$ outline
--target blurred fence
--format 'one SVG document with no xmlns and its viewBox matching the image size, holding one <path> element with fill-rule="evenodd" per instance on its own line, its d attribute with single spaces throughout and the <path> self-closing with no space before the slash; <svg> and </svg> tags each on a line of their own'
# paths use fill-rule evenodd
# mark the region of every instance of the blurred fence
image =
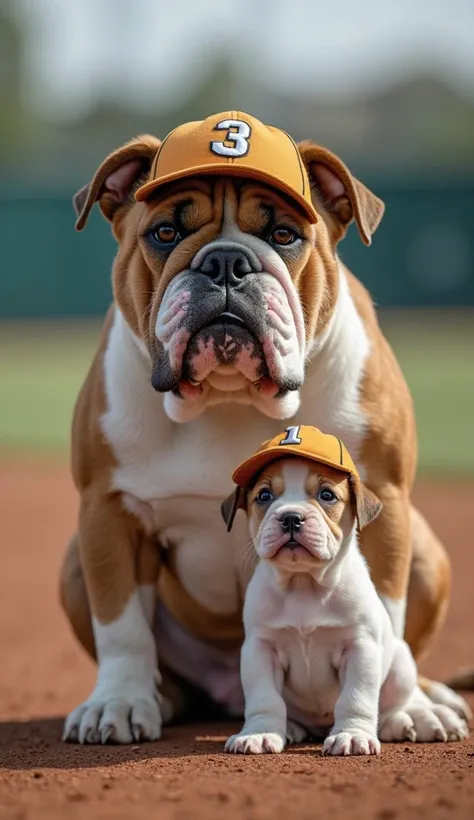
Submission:
<svg viewBox="0 0 474 820">
<path fill-rule="evenodd" d="M 452 307 L 474 305 L 474 176 L 467 179 L 419 184 L 401 181 L 364 180 L 386 203 L 386 213 L 370 249 L 364 248 L 353 226 L 340 250 L 342 258 L 366 285 L 379 305 L 390 307 Z M 40 318 L 52 316 L 81 317 L 103 314 L 111 298 L 110 271 L 115 249 L 109 228 L 96 208 L 83 234 L 74 232 L 74 215 L 69 195 L 37 191 L 0 188 L 0 223 L 1 271 L 0 280 L 0 318 Z"/>
</svg>

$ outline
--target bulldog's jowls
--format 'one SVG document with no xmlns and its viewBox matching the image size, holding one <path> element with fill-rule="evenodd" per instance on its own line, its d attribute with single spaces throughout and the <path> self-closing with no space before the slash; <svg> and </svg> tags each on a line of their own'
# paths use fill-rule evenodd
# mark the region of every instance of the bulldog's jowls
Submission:
<svg viewBox="0 0 474 820">
<path fill-rule="evenodd" d="M 357 529 L 369 525 L 380 513 L 381 505 L 360 481 L 322 463 L 293 455 L 281 458 L 264 467 L 247 493 L 245 504 L 250 524 L 250 531 L 259 562 L 246 593 L 244 608 L 245 639 L 242 650 L 241 670 L 245 699 L 245 724 L 240 733 L 227 739 L 226 750 L 235 753 L 280 753 L 288 740 L 300 742 L 307 736 L 325 737 L 322 753 L 334 755 L 373 754 L 380 752 L 380 739 L 388 741 L 433 740 L 433 727 L 428 717 L 417 721 L 417 729 L 409 713 L 411 700 L 416 694 L 416 667 L 407 644 L 394 635 L 389 617 L 377 594 L 357 543 Z M 467 733 L 455 717 L 454 722 L 445 706 L 438 705 L 434 711 L 442 716 L 449 740 L 464 738 Z M 439 739 L 447 739 L 438 726 Z"/>
<path fill-rule="evenodd" d="M 98 350 L 76 405 L 72 436 L 72 470 L 81 501 L 77 533 L 71 540 L 61 575 L 61 600 L 77 637 L 98 663 L 97 687 L 66 721 L 65 738 L 88 743 L 158 738 L 164 713 L 178 715 L 193 709 L 193 692 L 205 695 L 227 713 L 239 714 L 243 705 L 237 663 L 242 637 L 242 600 L 252 572 L 245 519 L 240 516 L 230 536 L 223 533 L 219 506 L 231 488 L 228 475 L 243 453 L 278 431 L 282 419 L 304 419 L 345 439 L 367 484 L 384 502 L 383 514 L 362 534 L 362 546 L 378 590 L 399 636 L 405 631 L 416 658 L 426 649 L 443 620 L 449 596 L 449 562 L 444 549 L 409 500 L 416 466 L 416 439 L 410 395 L 392 353 L 379 328 L 368 293 L 338 260 L 337 245 L 352 220 L 366 245 L 380 222 L 384 206 L 333 153 L 311 142 L 297 146 L 288 135 L 241 112 L 227 112 L 176 128 L 163 142 L 152 136 L 138 137 L 103 160 L 91 182 L 74 197 L 80 230 L 96 201 L 111 224 L 118 247 L 112 274 L 114 301 L 106 319 Z M 431 694 L 466 715 L 465 703 L 450 690 L 426 684 Z M 172 705 L 156 696 L 159 657 L 163 691 Z M 420 695 L 420 709 L 430 712 L 431 704 Z"/>
</svg>

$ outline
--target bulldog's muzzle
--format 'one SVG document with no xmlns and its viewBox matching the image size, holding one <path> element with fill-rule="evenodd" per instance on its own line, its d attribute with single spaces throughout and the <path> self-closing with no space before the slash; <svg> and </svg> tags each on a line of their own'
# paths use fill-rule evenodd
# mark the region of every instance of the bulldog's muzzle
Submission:
<svg viewBox="0 0 474 820">
<path fill-rule="evenodd" d="M 301 361 L 301 344 L 295 324 L 293 285 L 285 266 L 278 259 L 277 264 L 267 265 L 263 253 L 259 253 L 239 242 L 217 240 L 203 247 L 195 256 L 189 269 L 175 276 L 166 289 L 157 317 L 152 382 L 153 387 L 160 392 L 170 391 L 184 398 L 196 398 L 210 374 L 219 369 L 239 375 L 243 383 L 249 383 L 277 398 L 299 389 L 303 381 L 304 371 Z M 268 257 L 277 256 L 265 243 L 255 240 L 268 250 Z"/>
</svg>

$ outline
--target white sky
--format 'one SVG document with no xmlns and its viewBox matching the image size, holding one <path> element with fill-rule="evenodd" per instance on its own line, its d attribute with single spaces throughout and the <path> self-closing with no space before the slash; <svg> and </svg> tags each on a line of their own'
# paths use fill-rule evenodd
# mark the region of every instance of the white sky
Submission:
<svg viewBox="0 0 474 820">
<path fill-rule="evenodd" d="M 220 48 L 243 71 L 251 71 L 265 84 L 303 95 L 312 91 L 346 96 L 388 85 L 417 68 L 434 68 L 452 84 L 473 95 L 474 91 L 474 0 L 261 0 L 12 0 L 28 31 L 26 91 L 31 104 L 66 114 L 81 113 L 104 89 L 110 95 L 129 97 L 138 107 L 148 101 L 172 107 L 177 96 L 191 93 L 195 80 L 206 72 Z"/>
</svg>

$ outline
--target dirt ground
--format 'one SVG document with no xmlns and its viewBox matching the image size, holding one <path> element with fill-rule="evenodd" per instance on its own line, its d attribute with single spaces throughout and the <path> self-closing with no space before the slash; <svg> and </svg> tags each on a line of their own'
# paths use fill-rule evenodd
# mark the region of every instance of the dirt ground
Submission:
<svg viewBox="0 0 474 820">
<path fill-rule="evenodd" d="M 74 818 L 121 818 L 153 817 L 176 820 L 221 818 L 225 813 L 251 820 L 277 816 L 302 820 L 330 813 L 331 817 L 374 818 L 381 820 L 463 818 L 474 817 L 474 745 L 471 739 L 461 744 L 384 746 L 379 758 L 322 759 L 319 746 L 297 748 L 278 756 L 236 757 L 223 754 L 223 739 L 233 726 L 203 725 L 166 729 L 160 742 L 141 746 L 99 748 L 64 745 L 59 741 L 64 714 L 87 695 L 94 679 L 94 668 L 74 642 L 57 602 L 57 575 L 63 549 L 74 526 L 77 501 L 65 465 L 5 463 L 0 465 L 0 511 L 3 565 L 0 574 L 0 643 L 3 655 L 0 676 L 0 817 L 15 820 Z M 443 678 L 465 663 L 474 662 L 474 612 L 473 595 L 474 549 L 469 525 L 474 486 L 450 481 L 443 484 L 419 484 L 416 499 L 450 549 L 454 568 L 454 590 L 448 621 L 423 671 Z"/>
</svg>

